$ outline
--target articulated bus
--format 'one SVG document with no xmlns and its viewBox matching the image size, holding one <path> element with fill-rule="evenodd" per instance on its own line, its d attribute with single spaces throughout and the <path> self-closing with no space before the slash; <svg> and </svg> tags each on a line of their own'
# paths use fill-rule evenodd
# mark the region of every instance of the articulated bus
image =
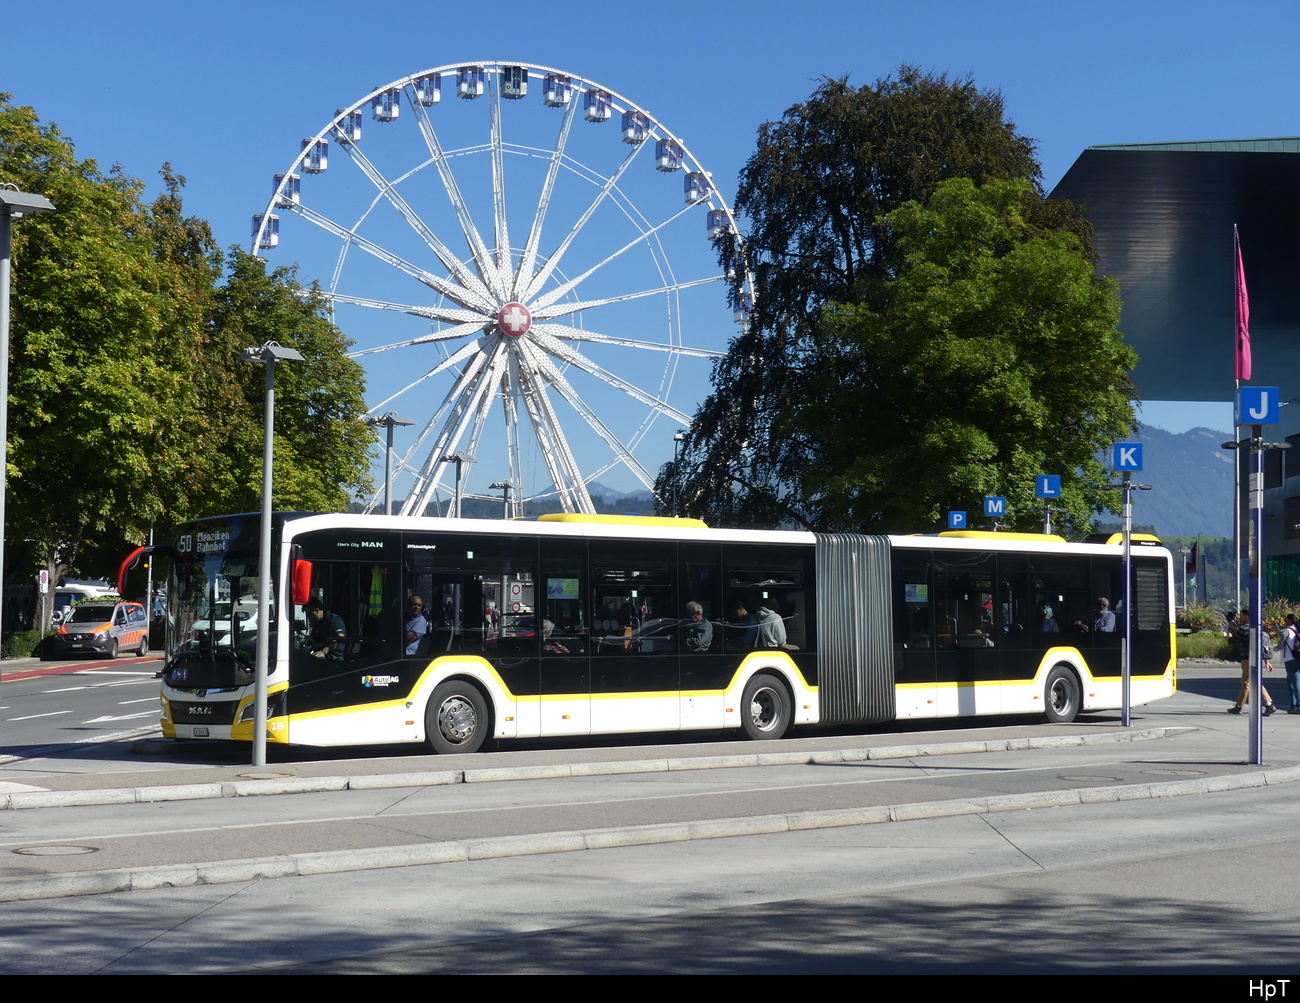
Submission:
<svg viewBox="0 0 1300 1003">
<path fill-rule="evenodd" d="M 313 746 L 421 743 L 440 753 L 474 752 L 490 739 L 734 729 L 756 739 L 782 737 L 792 725 L 871 725 L 902 719 L 1037 713 L 1056 723 L 1121 704 L 1121 635 L 1093 612 L 1103 596 L 1121 625 L 1125 591 L 1132 596 L 1132 704 L 1168 697 L 1175 689 L 1171 556 L 1157 542 L 1134 548 L 1132 589 L 1123 589 L 1121 547 L 1028 534 L 967 532 L 892 537 L 710 529 L 690 519 L 560 515 L 525 522 L 281 513 L 273 517 L 273 564 L 258 567 L 259 515 L 241 515 L 194 522 L 179 530 L 168 591 L 162 730 L 175 739 L 252 740 L 256 633 L 269 630 L 268 742 Z M 256 597 L 270 588 L 271 623 L 257 623 Z M 322 620 L 333 640 L 320 641 Z"/>
</svg>

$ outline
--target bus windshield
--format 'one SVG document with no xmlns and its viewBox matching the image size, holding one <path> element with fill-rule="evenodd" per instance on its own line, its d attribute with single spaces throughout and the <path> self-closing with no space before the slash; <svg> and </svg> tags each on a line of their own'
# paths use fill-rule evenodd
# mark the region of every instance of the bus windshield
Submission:
<svg viewBox="0 0 1300 1003">
<path fill-rule="evenodd" d="M 178 664 L 184 677 L 175 681 L 201 687 L 238 685 L 254 662 L 258 631 L 258 597 L 263 581 L 257 570 L 256 518 L 248 517 L 204 528 L 188 537 L 188 547 L 174 563 L 169 591 L 168 673 L 173 675 Z M 196 660 L 227 664 L 229 672 L 195 671 Z"/>
</svg>

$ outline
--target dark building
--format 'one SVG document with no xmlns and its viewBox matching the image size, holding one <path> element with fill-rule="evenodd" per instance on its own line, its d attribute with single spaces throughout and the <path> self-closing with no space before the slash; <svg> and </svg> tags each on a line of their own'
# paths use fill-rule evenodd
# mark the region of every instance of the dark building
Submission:
<svg viewBox="0 0 1300 1003">
<path fill-rule="evenodd" d="M 1271 441 L 1289 440 L 1293 450 L 1269 453 L 1265 497 L 1268 592 L 1300 598 L 1300 356 L 1291 353 L 1300 347 L 1300 137 L 1096 146 L 1084 151 L 1051 194 L 1083 205 L 1093 225 L 1100 272 L 1116 279 L 1123 301 L 1121 328 L 1142 359 L 1133 375 L 1139 395 L 1146 400 L 1231 401 L 1234 390 L 1234 297 L 1233 224 L 1239 228 L 1249 296 L 1254 385 L 1279 385 L 1284 404 L 1281 425 L 1266 430 Z"/>
</svg>

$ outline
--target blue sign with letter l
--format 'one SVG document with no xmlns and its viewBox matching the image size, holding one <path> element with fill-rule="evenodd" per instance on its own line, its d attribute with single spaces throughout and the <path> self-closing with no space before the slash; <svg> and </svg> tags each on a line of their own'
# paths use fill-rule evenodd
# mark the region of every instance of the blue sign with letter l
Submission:
<svg viewBox="0 0 1300 1003">
<path fill-rule="evenodd" d="M 1139 443 L 1115 443 L 1112 449 L 1112 470 L 1117 472 L 1130 471 L 1141 471 L 1143 467 L 1143 445 Z"/>
<path fill-rule="evenodd" d="M 1241 387 L 1237 389 L 1235 403 L 1235 424 L 1240 425 L 1259 425 L 1280 423 L 1280 392 L 1278 387 Z"/>
<path fill-rule="evenodd" d="M 1044 474 L 1035 476 L 1035 498 L 1058 498 L 1061 494 L 1061 475 L 1048 475 Z"/>
</svg>

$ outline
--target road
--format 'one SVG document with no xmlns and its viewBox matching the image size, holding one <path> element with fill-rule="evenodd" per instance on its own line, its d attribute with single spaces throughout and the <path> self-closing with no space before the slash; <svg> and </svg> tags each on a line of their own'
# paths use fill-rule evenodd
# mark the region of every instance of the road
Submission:
<svg viewBox="0 0 1300 1003">
<path fill-rule="evenodd" d="M 43 663 L 28 659 L 16 667 L 6 661 L 0 680 L 0 778 L 10 771 L 81 769 L 74 764 L 83 756 L 94 760 L 93 770 L 111 769 L 98 745 L 158 732 L 159 686 L 156 674 L 161 663 L 157 658 L 123 658 L 115 660 L 86 660 Z M 62 767 L 49 759 L 51 755 L 73 752 Z M 128 746 L 118 746 L 107 754 L 117 758 Z M 121 768 L 137 768 L 128 758 Z"/>
<path fill-rule="evenodd" d="M 0 812 L 0 885 L 28 873 L 317 852 L 339 853 L 605 826 L 640 835 L 644 844 L 275 879 L 224 879 L 224 883 L 0 904 L 0 971 L 7 973 L 278 972 L 775 972 L 990 973 L 1196 972 L 1229 974 L 1243 993 L 1248 980 L 1287 978 L 1300 934 L 1300 896 L 1285 864 L 1300 851 L 1300 788 L 1291 784 L 1172 797 L 1152 797 L 1150 784 L 1197 775 L 1252 782 L 1260 769 L 1242 764 L 1247 721 L 1222 713 L 1233 684 L 1233 667 L 1184 668 L 1178 696 L 1139 713 L 1139 727 L 1170 726 L 1173 737 L 1128 743 L 1109 719 L 1071 730 L 982 722 L 955 737 L 1087 735 L 1102 744 L 812 763 L 453 784 Z M 745 836 L 653 843 L 655 829 L 686 820 L 754 820 L 777 811 L 799 817 L 856 804 L 933 805 L 1006 793 L 1109 786 L 1140 799 L 1029 810 L 972 810 L 942 817 Z M 599 749 L 582 745 L 471 756 L 285 764 L 265 775 L 379 774 L 416 768 L 604 762 L 611 770 L 673 756 L 721 756 L 745 750 L 823 750 L 864 741 L 930 742 L 917 732 L 866 739 L 820 735 L 778 743 L 722 742 Z M 1279 714 L 1265 723 L 1269 769 L 1278 777 L 1300 761 L 1300 722 Z M 203 749 L 175 781 L 248 776 L 247 769 L 202 762 Z M 100 687 L 94 700 L 118 699 L 113 687 Z M 50 789 L 67 789 L 67 776 L 47 778 Z M 93 673 L 63 679 L 103 681 Z"/>
</svg>

